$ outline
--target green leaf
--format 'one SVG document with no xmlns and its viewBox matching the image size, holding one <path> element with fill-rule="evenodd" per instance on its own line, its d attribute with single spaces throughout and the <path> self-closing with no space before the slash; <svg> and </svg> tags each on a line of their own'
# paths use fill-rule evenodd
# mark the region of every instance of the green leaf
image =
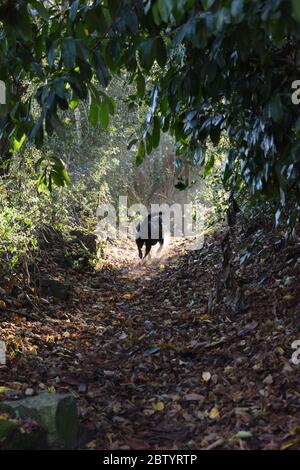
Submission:
<svg viewBox="0 0 300 470">
<path fill-rule="evenodd" d="M 93 127 L 96 127 L 99 121 L 99 103 L 94 99 L 92 99 L 89 112 L 89 121 Z"/>
<path fill-rule="evenodd" d="M 68 70 L 72 69 L 74 67 L 76 58 L 76 45 L 75 40 L 71 37 L 66 37 L 62 39 L 62 58 L 63 62 Z"/>
<path fill-rule="evenodd" d="M 63 177 L 61 172 L 55 170 L 51 170 L 49 177 L 49 189 L 51 192 L 52 181 L 54 182 L 56 186 L 61 187 L 63 187 L 65 184 Z"/>
<path fill-rule="evenodd" d="M 179 181 L 176 185 L 175 183 L 175 188 L 181 191 L 185 190 L 186 188 L 187 190 L 188 185 L 188 181 Z"/>
<path fill-rule="evenodd" d="M 119 40 L 116 38 L 114 38 L 110 40 L 107 46 L 106 56 L 112 65 L 116 65 L 118 62 L 120 58 L 121 47 L 120 44 Z"/>
<path fill-rule="evenodd" d="M 293 10 L 294 14 L 298 21 L 300 21 L 300 4 L 299 0 L 292 0 L 293 8 Z"/>
<path fill-rule="evenodd" d="M 74 99 L 70 101 L 69 104 L 69 108 L 73 110 L 78 107 L 78 100 L 74 100 Z"/>
<path fill-rule="evenodd" d="M 32 142 L 36 137 L 42 127 L 43 122 L 43 118 L 41 115 L 38 120 L 35 123 L 33 127 L 30 132 L 29 137 Z"/>
<path fill-rule="evenodd" d="M 58 117 L 56 113 L 52 112 L 51 114 L 49 113 L 48 112 L 49 120 L 50 122 L 56 132 L 58 136 L 59 137 L 63 139 L 65 136 L 64 126 Z"/>
<path fill-rule="evenodd" d="M 94 53 L 94 62 L 96 70 L 96 74 L 99 81 L 104 87 L 107 87 L 109 83 L 110 78 L 108 70 L 103 57 L 102 53 L 99 50 Z"/>
<path fill-rule="evenodd" d="M 273 96 L 266 106 L 266 111 L 267 117 L 272 119 L 273 121 L 277 123 L 281 120 L 283 115 L 283 111 L 281 99 L 279 95 L 278 94 L 274 96 Z"/>
<path fill-rule="evenodd" d="M 205 163 L 204 172 L 204 177 L 206 177 L 211 173 L 214 166 L 215 160 L 215 158 L 213 154 L 210 157 L 210 158 L 206 164 Z"/>
<path fill-rule="evenodd" d="M 14 15 L 12 27 L 16 32 L 19 37 L 27 40 L 31 40 L 32 38 L 32 28 L 30 19 L 28 13 L 26 3 L 19 11 L 15 10 Z"/>
<path fill-rule="evenodd" d="M 110 26 L 111 22 L 111 19 L 109 14 L 106 9 L 99 5 L 88 10 L 85 16 L 86 21 L 88 25 L 89 30 L 92 32 L 97 31 L 101 35 L 105 34 L 108 30 Z"/>
<path fill-rule="evenodd" d="M 53 157 L 52 159 L 54 162 L 51 168 L 51 170 L 49 176 L 49 182 L 48 186 L 50 191 L 51 191 L 52 181 L 58 186 L 62 186 L 69 185 L 71 181 L 67 171 L 64 163 L 61 159 L 57 157 Z"/>
<path fill-rule="evenodd" d="M 155 59 L 156 49 L 155 45 L 156 43 L 156 39 L 154 38 L 147 38 L 149 39 L 142 40 L 139 45 L 139 59 L 142 66 L 144 68 L 149 71 L 152 66 Z"/>
<path fill-rule="evenodd" d="M 240 19 L 243 12 L 244 4 L 244 0 L 233 0 L 231 4 L 231 13 L 234 18 Z"/>
<path fill-rule="evenodd" d="M 162 67 L 164 67 L 166 65 L 167 59 L 167 53 L 165 44 L 162 38 L 158 38 L 156 41 L 155 45 L 156 51 L 156 57 L 158 64 Z"/>
<path fill-rule="evenodd" d="M 145 89 L 145 80 L 144 76 L 140 73 L 139 73 L 136 80 L 137 85 L 137 89 L 138 95 L 141 99 L 144 97 Z"/>
<path fill-rule="evenodd" d="M 157 6 L 158 4 L 158 10 L 163 21 L 167 23 L 171 14 L 172 14 L 173 8 L 176 4 L 173 0 L 158 0 Z"/>
<path fill-rule="evenodd" d="M 70 185 L 71 183 L 71 181 L 68 173 L 65 167 L 62 171 L 62 176 L 66 184 L 66 185 Z"/>
<path fill-rule="evenodd" d="M 36 1 L 31 1 L 30 3 L 38 13 L 44 20 L 48 20 L 50 16 L 50 12 L 48 10 L 43 4 L 41 1 L 40 1 L 34 0 Z"/>
<path fill-rule="evenodd" d="M 205 10 L 206 10 L 210 9 L 213 5 L 215 1 L 216 0 L 202 0 L 202 3 Z"/>
<path fill-rule="evenodd" d="M 114 17 L 118 11 L 120 6 L 120 4 L 119 0 L 108 0 L 108 6 L 111 16 Z"/>
<path fill-rule="evenodd" d="M 19 141 L 16 137 L 13 138 L 12 149 L 10 149 L 14 152 L 16 152 L 20 149 L 24 142 L 26 137 L 25 133 L 24 133 Z"/>
<path fill-rule="evenodd" d="M 153 148 L 157 148 L 159 144 L 160 140 L 160 121 L 158 117 L 156 116 L 155 115 L 153 122 L 152 142 L 152 144 Z"/>
<path fill-rule="evenodd" d="M 57 52 L 56 51 L 57 42 L 55 41 L 54 40 L 48 50 L 47 57 L 49 66 L 52 67 L 53 67 Z"/>
<path fill-rule="evenodd" d="M 115 102 L 114 98 L 110 97 L 107 97 L 108 105 L 109 109 L 109 113 L 112 115 L 116 114 L 115 113 L 116 106 L 116 102 Z"/>
<path fill-rule="evenodd" d="M 146 145 L 146 150 L 148 154 L 151 154 L 153 147 L 152 139 L 152 135 L 151 135 L 148 133 L 147 133 L 145 141 Z"/>
<path fill-rule="evenodd" d="M 101 103 L 99 110 L 99 119 L 102 127 L 105 129 L 108 127 L 109 123 L 109 109 L 108 105 L 107 100 L 103 100 Z"/>
<path fill-rule="evenodd" d="M 161 19 L 158 8 L 158 4 L 156 3 L 154 4 L 153 4 L 151 9 L 152 11 L 153 18 L 156 25 L 159 26 L 161 22 Z"/>
<path fill-rule="evenodd" d="M 145 157 L 145 146 L 144 141 L 141 141 L 139 145 L 138 150 L 136 156 L 136 163 L 138 166 L 141 165 Z"/>
<path fill-rule="evenodd" d="M 69 11 L 69 17 L 72 22 L 75 20 L 79 4 L 79 0 L 73 0 L 72 4 Z"/>
<path fill-rule="evenodd" d="M 123 16 L 127 31 L 131 34 L 136 34 L 139 28 L 139 24 L 137 16 L 133 8 L 126 7 L 124 8 L 123 9 L 122 16 Z"/>
</svg>

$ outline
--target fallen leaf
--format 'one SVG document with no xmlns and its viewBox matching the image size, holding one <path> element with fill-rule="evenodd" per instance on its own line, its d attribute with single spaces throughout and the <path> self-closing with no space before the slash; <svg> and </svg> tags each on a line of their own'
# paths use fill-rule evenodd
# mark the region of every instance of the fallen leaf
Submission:
<svg viewBox="0 0 300 470">
<path fill-rule="evenodd" d="M 206 382 L 208 382 L 211 378 L 211 373 L 209 372 L 203 372 L 202 375 L 202 379 Z"/>
<path fill-rule="evenodd" d="M 204 396 L 196 393 L 191 393 L 186 395 L 185 395 L 184 399 L 187 401 L 199 401 L 204 402 L 205 398 Z"/>
<path fill-rule="evenodd" d="M 220 413 L 218 408 L 216 407 L 214 407 L 210 410 L 209 414 L 209 418 L 212 419 L 216 419 L 220 418 Z"/>
<path fill-rule="evenodd" d="M 153 347 L 151 348 L 150 348 L 145 351 L 144 350 L 143 356 L 147 357 L 148 356 L 156 353 L 160 351 L 160 348 L 158 347 Z"/>
<path fill-rule="evenodd" d="M 0 386 L 0 394 L 4 394 L 8 393 L 12 391 L 13 390 L 9 388 L 4 386 Z"/>
<path fill-rule="evenodd" d="M 283 450 L 287 449 L 293 446 L 298 444 L 300 440 L 299 436 L 298 438 L 291 439 L 287 441 L 283 444 L 282 445 L 280 449 Z"/>
<path fill-rule="evenodd" d="M 273 384 L 274 381 L 272 376 L 270 373 L 263 381 L 263 383 L 269 385 Z"/>
<path fill-rule="evenodd" d="M 294 299 L 294 296 L 291 294 L 287 294 L 281 298 L 286 301 L 290 301 Z"/>
<path fill-rule="evenodd" d="M 239 439 L 246 439 L 252 437 L 252 433 L 249 431 L 239 431 L 236 435 L 235 437 Z"/>
<path fill-rule="evenodd" d="M 163 402 L 162 401 L 158 402 L 152 403 L 152 408 L 157 411 L 161 411 L 164 410 L 165 407 Z"/>
<path fill-rule="evenodd" d="M 128 300 L 132 300 L 134 296 L 133 295 L 132 293 L 127 293 L 123 294 L 123 299 Z"/>
<path fill-rule="evenodd" d="M 95 449 L 96 447 L 96 441 L 94 440 L 92 441 L 91 441 L 86 444 L 85 445 L 86 448 L 89 449 Z"/>
</svg>

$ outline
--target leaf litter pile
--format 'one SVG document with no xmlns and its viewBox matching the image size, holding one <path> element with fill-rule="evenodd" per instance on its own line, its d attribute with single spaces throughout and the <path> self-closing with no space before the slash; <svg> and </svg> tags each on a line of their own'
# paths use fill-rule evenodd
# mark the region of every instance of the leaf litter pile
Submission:
<svg viewBox="0 0 300 470">
<path fill-rule="evenodd" d="M 216 291 L 222 269 L 221 234 L 208 238 L 200 251 L 187 251 L 183 240 L 174 242 L 162 258 L 138 266 L 135 246 L 120 241 L 107 244 L 107 261 L 97 270 L 61 270 L 53 262 L 43 267 L 71 284 L 71 295 L 68 301 L 50 300 L 41 307 L 39 316 L 33 317 L 15 308 L 0 311 L 0 336 L 7 344 L 7 365 L 0 368 L 0 399 L 12 399 L 34 395 L 44 390 L 54 393 L 71 392 L 77 399 L 81 424 L 89 437 L 82 447 L 106 449 L 300 449 L 300 366 L 292 363 L 292 343 L 300 337 L 299 283 L 300 261 L 299 245 L 281 245 L 267 233 L 261 235 L 260 248 L 255 250 L 248 264 L 240 265 L 241 248 L 236 240 L 230 265 L 235 278 L 229 290 L 222 283 Z"/>
</svg>

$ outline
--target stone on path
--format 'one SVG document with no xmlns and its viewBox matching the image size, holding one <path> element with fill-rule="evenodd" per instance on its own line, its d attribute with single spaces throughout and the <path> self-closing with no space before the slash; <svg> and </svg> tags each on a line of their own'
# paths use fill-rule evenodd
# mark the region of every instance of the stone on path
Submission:
<svg viewBox="0 0 300 470">
<path fill-rule="evenodd" d="M 38 395 L 14 401 L 4 401 L 0 402 L 0 412 L 7 412 L 21 418 L 30 418 L 34 420 L 43 428 L 47 429 L 47 442 L 49 447 L 54 448 L 60 448 L 71 449 L 75 447 L 77 441 L 79 425 L 76 403 L 74 397 L 69 394 L 59 394 L 43 392 Z"/>
</svg>

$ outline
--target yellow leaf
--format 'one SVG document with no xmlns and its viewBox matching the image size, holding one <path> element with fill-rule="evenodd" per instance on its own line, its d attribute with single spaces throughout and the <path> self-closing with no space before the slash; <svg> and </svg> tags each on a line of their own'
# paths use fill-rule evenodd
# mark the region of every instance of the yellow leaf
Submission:
<svg viewBox="0 0 300 470">
<path fill-rule="evenodd" d="M 286 442 L 281 446 L 281 450 L 284 450 L 289 448 L 299 443 L 299 437 L 297 438 L 291 439 Z"/>
<path fill-rule="evenodd" d="M 133 294 L 129 293 L 125 293 L 123 296 L 123 299 L 128 300 L 132 300 L 133 298 Z"/>
<path fill-rule="evenodd" d="M 88 449 L 95 449 L 96 447 L 96 441 L 94 440 L 89 442 L 84 446 Z"/>
<path fill-rule="evenodd" d="M 283 300 L 288 301 L 290 301 L 294 299 L 294 296 L 291 294 L 285 294 L 287 295 L 283 296 Z"/>
<path fill-rule="evenodd" d="M 164 406 L 165 407 L 163 402 L 159 401 L 161 402 L 152 403 L 152 406 L 154 410 L 159 411 L 160 411 L 164 410 Z"/>
<path fill-rule="evenodd" d="M 220 413 L 218 408 L 217 407 L 213 407 L 209 413 L 209 414 L 210 419 L 216 419 L 220 418 Z"/>
<path fill-rule="evenodd" d="M 121 409 L 121 404 L 118 402 L 116 402 L 113 406 L 113 411 L 115 414 L 119 414 L 119 413 Z"/>
<path fill-rule="evenodd" d="M 3 311 L 6 307 L 6 303 L 2 300 L 0 300 L 0 309 L 3 309 Z"/>
<path fill-rule="evenodd" d="M 56 393 L 56 390 L 54 386 L 50 386 L 52 387 L 48 387 L 48 391 L 51 393 Z"/>
<path fill-rule="evenodd" d="M 4 421 L 2 420 L 6 421 L 9 417 L 9 415 L 7 414 L 3 414 L 1 415 L 0 416 L 0 421 Z"/>
<path fill-rule="evenodd" d="M 29 349 L 27 350 L 33 354 L 37 354 L 37 346 L 31 345 L 29 345 L 27 349 Z"/>
<path fill-rule="evenodd" d="M 200 320 L 208 322 L 211 322 L 211 318 L 209 314 L 207 313 L 203 314 L 200 314 L 199 317 Z"/>
<path fill-rule="evenodd" d="M 160 270 L 164 270 L 165 269 L 165 265 L 164 264 L 160 264 L 159 267 Z"/>
<path fill-rule="evenodd" d="M 7 387 L 3 386 L 0 386 L 0 394 L 4 394 L 10 391 L 11 391 L 11 389 Z"/>
</svg>

